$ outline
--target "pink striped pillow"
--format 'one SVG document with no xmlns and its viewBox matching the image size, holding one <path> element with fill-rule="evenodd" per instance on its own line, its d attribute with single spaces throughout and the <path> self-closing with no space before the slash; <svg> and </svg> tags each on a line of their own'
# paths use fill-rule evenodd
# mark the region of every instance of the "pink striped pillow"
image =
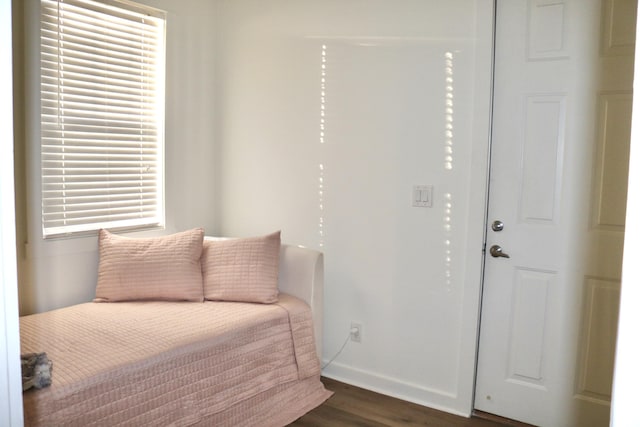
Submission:
<svg viewBox="0 0 640 427">
<path fill-rule="evenodd" d="M 95 302 L 106 302 L 140 300 L 203 301 L 203 293 L 202 272 L 200 260 L 202 252 L 204 232 L 202 227 L 174 234 L 155 238 L 132 238 L 115 235 L 104 229 L 99 231 L 99 252 L 100 258 Z"/>
<path fill-rule="evenodd" d="M 278 301 L 278 280 L 280 245 L 281 245 L 280 231 L 265 236 L 215 241 L 204 240 L 202 262 L 205 300 L 213 300 L 264 303 L 273 303 Z"/>
</svg>

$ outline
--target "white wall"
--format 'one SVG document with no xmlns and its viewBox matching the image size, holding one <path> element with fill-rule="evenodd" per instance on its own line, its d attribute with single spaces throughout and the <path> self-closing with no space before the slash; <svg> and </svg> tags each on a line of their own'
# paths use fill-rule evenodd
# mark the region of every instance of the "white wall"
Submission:
<svg viewBox="0 0 640 427">
<path fill-rule="evenodd" d="M 259 234 L 282 228 L 284 241 L 322 249 L 325 253 L 325 320 L 324 359 L 329 359 L 342 345 L 353 319 L 363 324 L 362 343 L 350 343 L 338 359 L 325 370 L 325 375 L 449 411 L 469 415 L 472 401 L 484 214 L 485 178 L 488 140 L 492 2 L 460 0 L 345 1 L 221 0 L 217 12 L 216 82 L 217 187 L 216 213 L 217 229 L 223 234 L 237 236 Z M 412 184 L 434 185 L 433 208 L 410 207 Z M 453 95 L 451 110 L 447 111 L 447 94 Z M 447 135 L 447 123 L 453 123 L 452 134 Z"/>
<path fill-rule="evenodd" d="M 169 12 L 167 22 L 166 149 L 166 230 L 147 231 L 141 235 L 158 235 L 201 226 L 213 234 L 215 205 L 213 164 L 215 160 L 213 139 L 214 103 L 213 49 L 214 33 L 210 30 L 214 4 L 206 0 L 192 0 L 177 2 L 166 0 L 146 0 L 142 2 Z M 25 78 L 24 82 L 25 112 L 24 122 L 25 144 L 26 165 L 17 165 L 26 167 L 26 194 L 18 194 L 18 200 L 26 206 L 20 211 L 26 211 L 27 221 L 26 231 L 19 228 L 18 241 L 27 247 L 19 253 L 21 314 L 38 312 L 89 300 L 94 296 L 97 272 L 97 240 L 95 236 L 79 238 L 43 240 L 41 229 L 39 155 L 39 77 L 38 73 L 39 29 L 39 1 L 27 0 L 25 4 Z M 14 30 L 17 35 L 22 35 L 22 28 Z"/>
</svg>

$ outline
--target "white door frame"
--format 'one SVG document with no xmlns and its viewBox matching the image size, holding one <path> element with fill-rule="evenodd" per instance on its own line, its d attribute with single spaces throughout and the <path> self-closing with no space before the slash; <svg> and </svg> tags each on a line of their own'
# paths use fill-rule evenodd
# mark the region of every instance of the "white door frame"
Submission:
<svg viewBox="0 0 640 427">
<path fill-rule="evenodd" d="M 23 426 L 21 375 L 19 355 L 20 351 L 18 305 L 15 226 L 13 144 L 13 99 L 12 70 L 12 17 L 11 0 L 0 0 L 0 73 L 0 273 L 0 294 L 2 301 L 0 305 L 0 348 L 4 351 L 0 351 L 0 425 L 14 427 Z"/>
</svg>

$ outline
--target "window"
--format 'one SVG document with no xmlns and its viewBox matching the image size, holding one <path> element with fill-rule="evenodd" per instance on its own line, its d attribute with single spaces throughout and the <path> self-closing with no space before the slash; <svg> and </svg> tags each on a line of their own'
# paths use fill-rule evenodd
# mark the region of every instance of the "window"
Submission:
<svg viewBox="0 0 640 427">
<path fill-rule="evenodd" d="M 125 1 L 63 0 L 41 0 L 41 152 L 43 236 L 47 237 L 107 228 L 164 226 L 164 65 L 165 16 L 162 12 Z"/>
</svg>

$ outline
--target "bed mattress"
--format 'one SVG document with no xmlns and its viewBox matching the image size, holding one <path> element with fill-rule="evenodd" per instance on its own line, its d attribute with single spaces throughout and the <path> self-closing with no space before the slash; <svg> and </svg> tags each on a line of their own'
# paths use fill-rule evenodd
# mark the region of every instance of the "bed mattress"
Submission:
<svg viewBox="0 0 640 427">
<path fill-rule="evenodd" d="M 278 303 L 269 305 L 231 302 L 151 302 L 87 303 L 21 318 L 21 353 L 46 352 L 53 363 L 52 386 L 39 390 L 30 390 L 24 393 L 24 413 L 26 426 L 77 425 L 132 425 L 184 426 L 195 425 L 237 426 L 246 425 L 275 426 L 286 425 L 326 400 L 330 395 L 319 380 L 320 368 L 315 349 L 311 312 L 305 302 L 281 293 Z"/>
</svg>

